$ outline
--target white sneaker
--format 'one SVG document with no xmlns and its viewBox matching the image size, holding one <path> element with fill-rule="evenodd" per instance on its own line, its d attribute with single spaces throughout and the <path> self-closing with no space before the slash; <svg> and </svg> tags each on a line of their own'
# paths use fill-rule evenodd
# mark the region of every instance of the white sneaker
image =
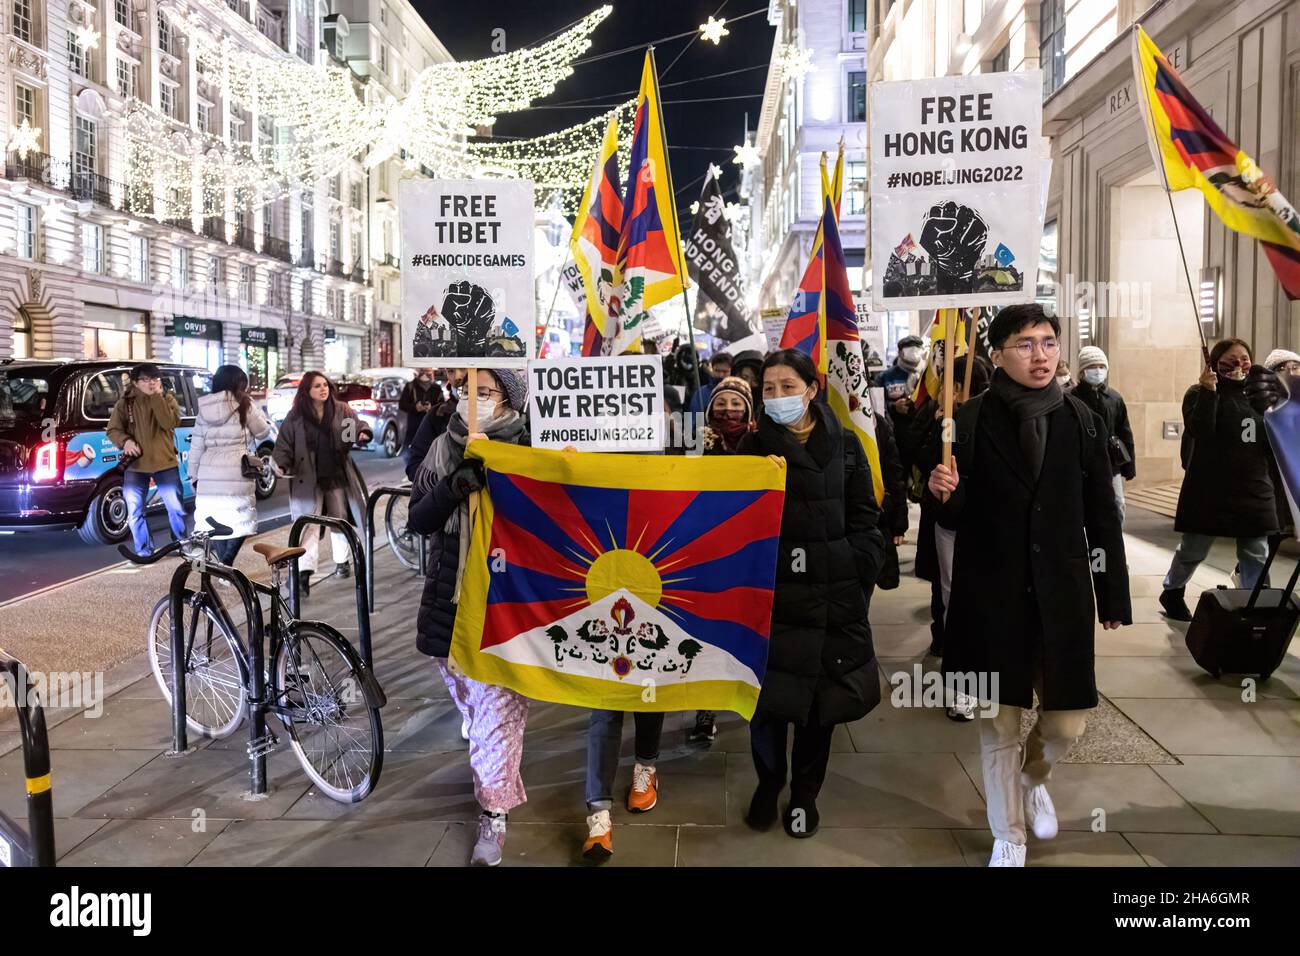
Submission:
<svg viewBox="0 0 1300 956">
<path fill-rule="evenodd" d="M 953 705 L 946 710 L 948 718 L 955 721 L 969 721 L 975 719 L 975 713 L 978 702 L 978 698 L 961 693 L 956 693 Z"/>
<path fill-rule="evenodd" d="M 599 863 L 609 859 L 612 855 L 612 822 L 609 810 L 599 810 L 587 817 L 589 834 L 584 843 L 582 854 L 589 861 Z"/>
<path fill-rule="evenodd" d="M 470 865 L 494 867 L 502 863 L 503 849 L 507 831 L 507 814 L 491 814 L 485 811 L 480 816 L 477 842 L 473 848 Z"/>
<path fill-rule="evenodd" d="M 463 740 L 468 741 L 469 739 L 469 723 L 468 719 L 463 719 L 460 732 Z"/>
<path fill-rule="evenodd" d="M 1014 844 L 1007 840 L 996 839 L 994 845 L 991 858 L 988 867 L 1021 867 L 1025 866 L 1026 848 L 1025 844 Z"/>
<path fill-rule="evenodd" d="M 1038 784 L 1027 789 L 1024 794 L 1024 810 L 1026 822 L 1038 839 L 1047 840 L 1054 838 L 1058 832 L 1058 822 L 1054 805 L 1044 784 Z"/>
</svg>

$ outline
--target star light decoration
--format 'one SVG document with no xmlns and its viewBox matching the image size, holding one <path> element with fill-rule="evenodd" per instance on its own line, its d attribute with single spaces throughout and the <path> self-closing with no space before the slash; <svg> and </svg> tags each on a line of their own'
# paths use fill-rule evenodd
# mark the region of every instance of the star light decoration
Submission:
<svg viewBox="0 0 1300 956">
<path fill-rule="evenodd" d="M 751 167 L 761 163 L 761 156 L 757 146 L 752 143 L 747 142 L 743 144 L 735 146 L 733 148 L 735 155 L 732 162 L 745 168 Z"/>
<path fill-rule="evenodd" d="M 802 47 L 797 43 L 787 43 L 782 45 L 773 58 L 773 63 L 784 79 L 798 80 L 808 73 L 816 71 L 817 67 L 812 59 L 814 52 L 813 48 Z"/>
<path fill-rule="evenodd" d="M 698 215 L 700 204 L 698 200 L 691 202 L 689 209 L 692 216 Z"/>
<path fill-rule="evenodd" d="M 720 45 L 721 38 L 731 33 L 726 27 L 726 18 L 716 19 L 711 15 L 708 19 L 707 23 L 699 25 L 699 32 L 703 40 L 710 41 L 716 45 Z"/>
<path fill-rule="evenodd" d="M 87 51 L 97 49 L 100 39 L 100 35 L 92 25 L 80 25 L 72 29 L 78 44 L 82 49 Z"/>
<path fill-rule="evenodd" d="M 25 162 L 28 152 L 39 152 L 40 137 L 42 130 L 38 127 L 32 127 L 25 117 L 20 127 L 10 127 L 11 133 L 7 149 L 17 153 L 20 160 Z"/>
</svg>

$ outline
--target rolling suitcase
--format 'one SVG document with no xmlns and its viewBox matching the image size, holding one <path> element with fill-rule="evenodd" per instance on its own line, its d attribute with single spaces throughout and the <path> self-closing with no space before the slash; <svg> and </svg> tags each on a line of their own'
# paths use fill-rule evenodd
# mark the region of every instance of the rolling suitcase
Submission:
<svg viewBox="0 0 1300 956">
<path fill-rule="evenodd" d="M 1268 560 L 1254 590 L 1219 587 L 1202 593 L 1185 639 L 1188 650 L 1199 665 L 1216 678 L 1225 673 L 1240 674 L 1257 674 L 1265 681 L 1282 662 L 1300 619 L 1300 606 L 1294 592 L 1300 572 L 1299 562 L 1285 589 L 1265 588 L 1263 584 L 1281 544 L 1281 537 L 1272 540 Z"/>
</svg>

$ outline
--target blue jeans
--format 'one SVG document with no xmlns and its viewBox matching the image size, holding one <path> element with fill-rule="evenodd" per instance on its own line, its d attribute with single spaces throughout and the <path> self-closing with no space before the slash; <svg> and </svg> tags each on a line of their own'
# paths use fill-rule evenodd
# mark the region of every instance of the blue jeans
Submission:
<svg viewBox="0 0 1300 956">
<path fill-rule="evenodd" d="M 179 467 L 169 469 L 151 474 L 132 470 L 126 471 L 123 476 L 123 493 L 128 509 L 128 522 L 136 553 L 142 555 L 152 554 L 153 548 L 145 512 L 149 483 L 152 478 L 165 505 L 173 538 L 178 539 L 185 537 L 186 518 L 183 506 Z"/>
<path fill-rule="evenodd" d="M 613 786 L 620 758 L 622 729 L 625 714 L 619 711 L 591 710 L 587 742 L 586 799 L 588 811 L 611 810 L 613 803 Z M 636 712 L 634 716 L 636 729 L 635 738 L 635 753 L 637 761 L 646 765 L 653 765 L 658 757 L 665 714 L 661 712 L 654 713 Z"/>
<path fill-rule="evenodd" d="M 1164 588 L 1175 590 L 1185 587 L 1199 564 L 1205 560 L 1215 540 L 1214 536 L 1189 533 L 1184 533 L 1163 583 Z M 1248 590 L 1253 589 L 1262 572 L 1268 556 L 1268 539 L 1264 536 L 1235 539 L 1242 587 Z"/>
</svg>

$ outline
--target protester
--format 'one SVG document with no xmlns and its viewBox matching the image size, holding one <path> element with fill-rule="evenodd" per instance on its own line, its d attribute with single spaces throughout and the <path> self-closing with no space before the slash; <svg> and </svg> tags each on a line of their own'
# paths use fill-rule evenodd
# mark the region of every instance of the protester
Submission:
<svg viewBox="0 0 1300 956">
<path fill-rule="evenodd" d="M 589 861 L 599 863 L 607 860 L 613 855 L 612 828 L 613 789 L 621 754 L 624 712 L 609 710 L 591 710 L 587 733 L 586 796 L 588 835 L 582 847 L 582 856 Z M 630 813 L 647 813 L 656 806 L 659 786 L 656 766 L 659 755 L 665 714 L 661 712 L 635 712 L 634 766 L 626 806 Z"/>
<path fill-rule="evenodd" d="M 467 440 L 472 437 L 514 444 L 529 445 L 526 423 L 527 384 L 524 374 L 505 368 L 478 372 L 476 422 L 470 426 L 468 397 L 461 397 L 445 431 L 431 445 L 415 472 L 407 524 L 414 533 L 430 535 L 429 560 L 417 623 L 417 648 L 434 659 L 439 673 L 468 728 L 470 762 L 475 782 L 475 796 L 481 808 L 477 839 L 470 859 L 471 865 L 494 866 L 502 861 L 509 812 L 527 800 L 519 770 L 529 701 L 508 688 L 481 683 L 466 676 L 449 655 L 470 532 L 469 497 L 485 483 L 481 463 L 464 457 Z"/>
<path fill-rule="evenodd" d="M 896 588 L 900 580 L 898 549 L 904 542 L 909 523 L 907 487 L 909 476 L 904 469 L 900 447 L 895 434 L 891 418 L 887 415 L 874 415 L 876 443 L 885 493 L 881 505 L 880 527 L 884 538 L 884 561 L 876 585 L 887 590 Z M 871 595 L 870 588 L 866 595 L 869 608 Z"/>
<path fill-rule="evenodd" d="M 249 378 L 238 365 L 222 365 L 214 373 L 211 393 L 200 397 L 187 461 L 189 478 L 196 491 L 194 520 L 196 528 L 206 529 L 209 518 L 232 529 L 231 536 L 217 542 L 214 552 L 218 562 L 229 566 L 233 563 L 246 537 L 257 531 L 257 505 L 254 478 L 244 477 L 244 459 L 258 460 L 249 452 L 253 441 L 260 441 L 270 436 L 271 426 L 262 413 L 252 402 L 248 393 Z"/>
<path fill-rule="evenodd" d="M 152 480 L 166 509 L 173 540 L 184 537 L 186 528 L 179 469 L 180 461 L 175 442 L 175 430 L 181 423 L 180 409 L 174 394 L 164 389 L 160 370 L 156 364 L 145 362 L 135 365 L 129 372 L 130 382 L 112 410 L 106 432 L 109 441 L 121 450 L 121 460 L 128 462 L 122 478 L 122 489 L 128 512 L 128 522 L 135 552 L 144 557 L 153 552 L 151 534 L 145 517 L 149 485 Z"/>
<path fill-rule="evenodd" d="M 709 375 L 707 379 L 701 379 L 701 383 L 689 400 L 688 411 L 692 413 L 704 413 L 708 407 L 709 401 L 713 388 L 725 378 L 731 374 L 732 362 L 731 356 L 725 352 L 719 352 L 712 357 L 709 364 Z"/>
<path fill-rule="evenodd" d="M 1126 405 L 1121 394 L 1108 385 L 1108 360 L 1104 350 L 1095 346 L 1086 346 L 1078 353 L 1079 381 L 1072 392 L 1098 416 L 1106 427 L 1116 500 L 1122 524 L 1125 516 L 1124 482 L 1136 478 L 1135 445 Z"/>
<path fill-rule="evenodd" d="M 1060 325 L 1037 304 L 1004 307 L 989 325 L 990 352 L 997 369 L 988 392 L 967 402 L 955 416 L 956 443 L 951 467 L 935 466 L 927 490 L 939 500 L 938 523 L 956 532 L 951 591 L 944 636 L 944 678 L 952 684 L 983 685 L 978 696 L 998 708 L 980 720 L 981 758 L 989 823 L 995 839 L 990 866 L 1024 866 L 1027 825 L 1040 840 L 1055 836 L 1059 824 L 1046 785 L 1053 767 L 1085 729 L 1088 710 L 1098 705 L 1094 669 L 1094 590 L 1097 616 L 1106 631 L 1131 622 L 1128 575 L 1104 432 L 1095 416 L 1078 400 L 1062 393 L 1054 373 L 1060 349 Z M 1021 753 L 1021 711 L 1033 707 L 1035 691 L 1040 703 L 1038 718 Z"/>
<path fill-rule="evenodd" d="M 895 437 L 909 434 L 915 411 L 912 397 L 919 379 L 919 372 L 924 355 L 924 341 L 919 335 L 908 335 L 898 341 L 898 353 L 894 365 L 879 374 L 876 380 L 877 385 L 883 388 L 887 412 Z M 901 467 L 909 482 L 913 465 L 911 456 L 904 443 L 899 445 Z"/>
<path fill-rule="evenodd" d="M 938 502 L 933 496 L 923 494 L 920 506 L 920 519 L 914 568 L 917 577 L 931 583 L 931 643 L 928 654 L 935 657 L 943 656 L 944 616 L 951 579 L 952 533 L 937 526 Z M 941 462 L 943 441 L 943 407 L 938 397 L 928 397 L 917 409 L 909 441 L 917 468 L 926 476 Z M 970 379 L 970 398 L 981 395 L 988 389 L 993 369 L 985 359 L 976 356 Z M 972 701 L 956 701 L 949 715 L 954 719 L 974 719 L 974 707 Z M 962 355 L 954 361 L 954 381 L 964 383 L 968 356 Z M 954 389 L 954 410 L 961 407 L 961 389 Z"/>
<path fill-rule="evenodd" d="M 753 404 L 755 408 L 761 407 L 762 397 L 762 364 L 765 356 L 759 350 L 745 350 L 736 354 L 732 362 L 731 375 L 742 379 L 750 386 Z"/>
<path fill-rule="evenodd" d="M 743 438 L 754 430 L 754 421 L 752 395 L 747 381 L 735 376 L 727 376 L 720 380 L 712 392 L 705 416 L 704 454 L 734 454 Z"/>
<path fill-rule="evenodd" d="M 777 818 L 779 796 L 787 780 L 789 724 L 794 724 L 790 801 L 784 816 L 785 832 L 794 837 L 812 836 L 820 824 L 816 800 L 824 780 L 834 726 L 861 718 L 881 700 L 864 592 L 872 586 L 881 567 L 883 547 L 868 461 L 855 434 L 845 429 L 824 402 L 815 401 L 819 391 L 817 368 L 805 354 L 788 348 L 769 355 L 763 366 L 763 412 L 755 432 L 741 442 L 740 453 L 783 457 L 788 470 L 778 553 L 767 667 L 757 707 L 750 724 L 751 746 L 759 781 L 746 818 L 752 827 L 766 830 Z"/>
<path fill-rule="evenodd" d="M 1067 392 L 1073 389 L 1076 384 L 1068 364 L 1063 356 L 1058 363 L 1056 371 L 1056 381 L 1060 389 Z"/>
<path fill-rule="evenodd" d="M 1262 573 L 1268 554 L 1268 536 L 1278 531 L 1278 514 L 1271 472 L 1273 466 L 1261 414 L 1253 409 L 1243 388 L 1252 363 L 1249 345 L 1240 339 L 1224 339 L 1211 348 L 1208 364 L 1197 384 L 1188 389 L 1183 400 L 1184 431 L 1182 453 L 1185 476 L 1180 490 L 1174 529 L 1183 535 L 1163 584 L 1160 603 L 1170 621 L 1191 621 L 1191 613 L 1185 601 L 1185 587 L 1217 537 L 1235 538 L 1242 587 L 1252 589 Z"/>
<path fill-rule="evenodd" d="M 1295 529 L 1294 516 L 1289 504 L 1285 487 L 1279 468 L 1277 454 L 1270 443 L 1270 472 L 1273 485 L 1279 532 L 1285 536 L 1294 536 Z M 1274 349 L 1265 359 L 1263 363 L 1264 368 L 1275 375 L 1300 376 L 1300 354 L 1282 349 Z M 1262 414 L 1265 407 L 1261 408 L 1257 402 L 1251 401 Z"/>
<path fill-rule="evenodd" d="M 406 414 L 406 424 L 403 440 L 403 451 L 409 449 L 427 413 L 442 400 L 442 392 L 434 377 L 434 370 L 430 368 L 420 368 L 414 379 L 403 387 L 398 403 L 399 411 Z"/>
<path fill-rule="evenodd" d="M 353 444 L 366 444 L 373 436 L 371 430 L 352 413 L 346 402 L 337 400 L 334 385 L 321 371 L 304 372 L 292 406 L 281 427 L 273 451 L 273 458 L 277 466 L 290 476 L 290 513 L 292 518 L 313 514 L 345 519 L 356 527 L 362 527 L 366 498 L 364 482 L 351 455 Z M 311 532 L 303 542 L 306 552 L 300 561 L 299 583 L 302 594 L 310 594 L 310 576 L 317 570 L 319 540 L 325 535 L 322 527 L 320 536 Z M 351 577 L 347 538 L 340 532 L 330 531 L 332 555 L 340 578 Z"/>
<path fill-rule="evenodd" d="M 468 373 L 465 369 L 453 369 L 446 372 L 446 396 L 434 402 L 432 408 L 424 415 L 408 448 L 405 472 L 408 480 L 413 480 L 430 447 L 439 436 L 444 433 L 451 418 L 455 415 L 459 400 L 463 395 Z"/>
</svg>

